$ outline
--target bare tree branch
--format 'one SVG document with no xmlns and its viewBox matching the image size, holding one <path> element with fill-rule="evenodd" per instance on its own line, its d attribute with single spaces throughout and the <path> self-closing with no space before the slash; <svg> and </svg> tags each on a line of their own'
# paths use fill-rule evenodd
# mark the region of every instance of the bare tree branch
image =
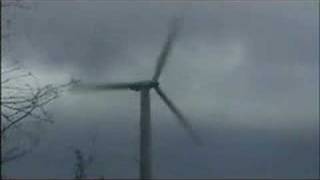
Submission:
<svg viewBox="0 0 320 180">
<path fill-rule="evenodd" d="M 3 141 L 2 145 L 2 158 L 1 163 L 9 162 L 18 158 L 22 157 L 30 152 L 32 148 L 27 148 L 19 146 L 9 147 L 10 140 L 7 140 L 9 133 L 11 137 L 15 137 L 15 133 L 18 131 L 23 134 L 24 138 L 29 137 L 25 134 L 29 132 L 21 130 L 22 125 L 28 122 L 35 121 L 53 123 L 49 113 L 45 110 L 45 106 L 57 98 L 59 94 L 63 92 L 64 88 L 68 87 L 71 83 L 55 86 L 50 84 L 41 87 L 37 81 L 37 78 L 30 73 L 25 73 L 24 70 L 19 67 L 12 67 L 1 71 L 2 78 L 1 85 L 2 92 L 1 95 L 1 118 L 2 116 L 1 125 L 1 137 Z M 21 150 L 13 150 L 17 148 Z M 30 138 L 34 138 L 31 135 Z"/>
</svg>

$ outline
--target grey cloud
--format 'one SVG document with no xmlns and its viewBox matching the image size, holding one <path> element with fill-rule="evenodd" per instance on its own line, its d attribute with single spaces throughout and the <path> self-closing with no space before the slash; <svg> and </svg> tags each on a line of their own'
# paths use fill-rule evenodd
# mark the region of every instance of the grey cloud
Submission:
<svg viewBox="0 0 320 180">
<path fill-rule="evenodd" d="M 183 28 L 171 57 L 160 80 L 164 89 L 193 122 L 208 145 L 201 150 L 194 147 L 176 123 L 174 117 L 156 96 L 152 94 L 152 113 L 155 130 L 156 174 L 160 177 L 260 177 L 317 177 L 318 161 L 319 110 L 318 99 L 319 84 L 318 53 L 319 44 L 318 27 L 318 7 L 316 1 L 274 2 L 227 2 L 223 1 L 205 2 L 188 1 L 184 3 L 148 2 L 144 1 L 132 2 L 83 1 L 67 2 L 44 1 L 38 3 L 38 8 L 28 12 L 19 12 L 17 18 L 16 31 L 21 33 L 13 40 L 16 56 L 44 75 L 49 72 L 65 73 L 88 82 L 103 82 L 137 80 L 147 79 L 153 72 L 155 61 L 167 32 L 167 25 L 172 16 L 184 14 Z M 57 153 L 46 159 L 46 150 L 63 139 L 67 141 L 61 144 L 73 144 L 86 146 L 87 129 L 93 129 L 91 124 L 99 124 L 101 130 L 98 155 L 100 159 L 91 174 L 97 174 L 104 172 L 106 176 L 121 176 L 125 169 L 128 177 L 137 175 L 137 166 L 134 159 L 137 148 L 139 101 L 138 94 L 133 92 L 107 92 L 78 95 L 67 94 L 49 107 L 58 123 L 50 131 L 47 144 L 43 145 L 36 154 L 7 168 L 9 173 L 21 176 L 54 176 L 63 177 L 70 176 L 67 163 L 60 170 L 50 171 L 61 164 L 57 159 L 71 158 L 63 147 L 57 147 Z M 34 172 L 44 164 L 44 160 L 53 162 L 51 168 L 43 168 L 43 174 Z M 25 165 L 32 161 L 35 165 L 26 170 Z"/>
</svg>

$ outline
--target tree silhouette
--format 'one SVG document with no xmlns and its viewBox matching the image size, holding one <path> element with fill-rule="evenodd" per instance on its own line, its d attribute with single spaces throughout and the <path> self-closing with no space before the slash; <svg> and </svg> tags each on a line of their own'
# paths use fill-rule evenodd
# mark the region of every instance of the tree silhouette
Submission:
<svg viewBox="0 0 320 180">
<path fill-rule="evenodd" d="M 51 84 L 40 86 L 35 76 L 24 68 L 18 62 L 11 66 L 1 67 L 1 141 L 1 154 L 1 166 L 5 163 L 22 157 L 32 151 L 33 147 L 38 144 L 40 135 L 36 133 L 40 129 L 43 122 L 49 123 L 53 122 L 49 114 L 45 109 L 45 106 L 57 98 L 64 88 L 70 85 L 69 83 L 63 85 L 55 86 Z M 3 50 L 7 50 L 2 57 L 3 59 L 10 58 L 10 53 L 12 53 L 8 47 L 7 43 L 14 34 L 11 27 L 13 19 L 9 17 L 3 17 L 1 36 L 3 40 L 1 48 Z M 31 5 L 21 0 L 3 0 L 1 3 L 1 8 L 7 8 L 30 9 Z M 32 125 L 35 129 L 30 128 Z"/>
</svg>

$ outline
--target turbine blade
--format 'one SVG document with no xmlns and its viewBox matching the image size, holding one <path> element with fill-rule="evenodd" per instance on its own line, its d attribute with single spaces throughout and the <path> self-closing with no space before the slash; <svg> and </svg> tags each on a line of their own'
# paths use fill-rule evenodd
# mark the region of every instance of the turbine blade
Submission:
<svg viewBox="0 0 320 180">
<path fill-rule="evenodd" d="M 126 90 L 131 88 L 134 84 L 135 83 L 119 83 L 101 84 L 84 84 L 76 83 L 75 85 L 74 83 L 70 90 L 73 91 L 79 92 L 94 91 L 114 90 Z"/>
<path fill-rule="evenodd" d="M 183 128 L 187 131 L 193 140 L 197 145 L 202 145 L 202 141 L 201 140 L 196 134 L 193 129 L 192 125 L 189 122 L 178 109 L 176 106 L 166 95 L 160 88 L 161 87 L 155 87 L 155 89 L 158 94 L 165 103 L 169 108 L 175 115 L 178 119 L 178 121 Z"/>
<path fill-rule="evenodd" d="M 159 56 L 158 55 L 157 64 L 155 70 L 154 76 L 153 76 L 152 80 L 157 81 L 159 78 L 167 61 L 169 55 L 172 50 L 172 46 L 176 38 L 179 26 L 177 18 L 176 20 L 175 18 L 169 30 L 169 33 L 166 40 L 164 44 L 161 52 Z"/>
</svg>

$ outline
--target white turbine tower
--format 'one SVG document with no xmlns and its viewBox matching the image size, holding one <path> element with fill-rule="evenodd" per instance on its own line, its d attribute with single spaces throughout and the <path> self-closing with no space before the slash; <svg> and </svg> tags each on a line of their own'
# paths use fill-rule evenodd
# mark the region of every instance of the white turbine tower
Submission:
<svg viewBox="0 0 320 180">
<path fill-rule="evenodd" d="M 154 89 L 160 97 L 169 108 L 174 114 L 177 118 L 180 124 L 189 134 L 196 144 L 201 144 L 200 140 L 194 132 L 193 128 L 189 122 L 176 106 L 167 96 L 160 87 L 158 80 L 165 65 L 172 48 L 174 42 L 175 42 L 178 30 L 178 22 L 176 18 L 170 27 L 168 36 L 164 44 L 160 54 L 157 60 L 157 64 L 155 70 L 152 80 L 133 82 L 124 83 L 100 84 L 80 84 L 79 82 L 75 83 L 72 89 L 74 91 L 84 91 L 125 90 L 130 90 L 139 91 L 141 95 L 141 100 L 140 104 L 141 108 L 140 113 L 140 160 L 139 164 L 140 168 L 140 179 L 152 179 L 152 162 L 151 147 L 152 143 L 151 132 L 150 109 L 150 90 Z"/>
</svg>

